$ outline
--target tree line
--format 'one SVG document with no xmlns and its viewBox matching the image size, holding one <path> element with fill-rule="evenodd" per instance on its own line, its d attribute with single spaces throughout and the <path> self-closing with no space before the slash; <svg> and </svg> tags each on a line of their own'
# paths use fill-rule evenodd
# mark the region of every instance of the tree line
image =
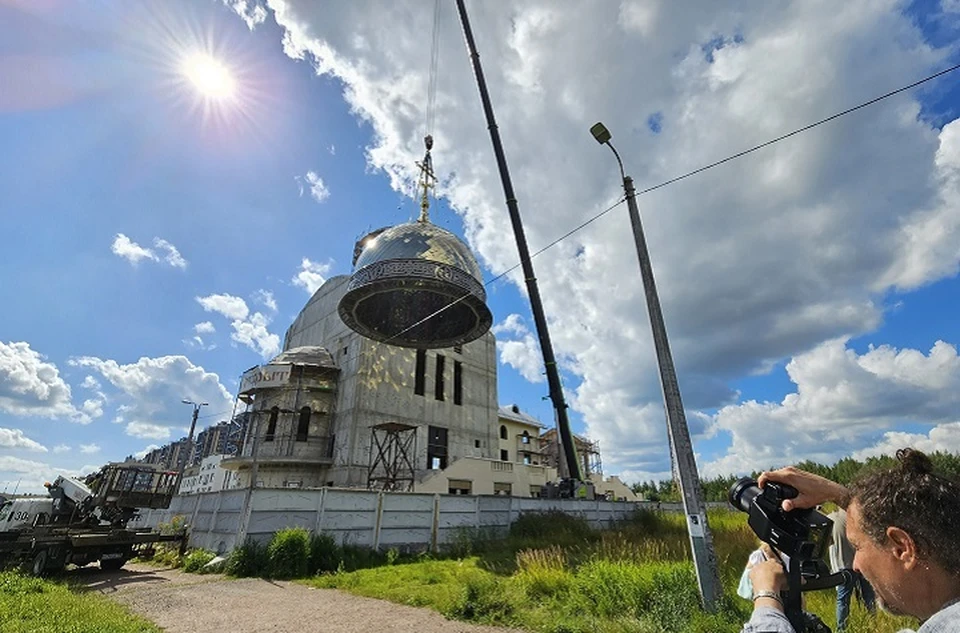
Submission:
<svg viewBox="0 0 960 633">
<path fill-rule="evenodd" d="M 884 455 L 877 457 L 869 457 L 863 462 L 847 456 L 830 466 L 808 460 L 798 463 L 796 467 L 822 476 L 845 485 L 850 483 L 862 474 L 875 470 L 892 466 L 897 462 L 893 456 Z M 635 493 L 650 501 L 675 502 L 680 501 L 679 488 L 675 480 L 665 480 L 634 483 L 631 487 Z M 701 480 L 705 501 L 727 501 L 729 490 L 743 475 L 730 475 Z M 937 474 L 954 479 L 960 479 L 960 454 L 937 451 L 928 455 L 933 463 Z M 754 471 L 750 476 L 755 479 L 759 476 L 760 471 Z"/>
</svg>

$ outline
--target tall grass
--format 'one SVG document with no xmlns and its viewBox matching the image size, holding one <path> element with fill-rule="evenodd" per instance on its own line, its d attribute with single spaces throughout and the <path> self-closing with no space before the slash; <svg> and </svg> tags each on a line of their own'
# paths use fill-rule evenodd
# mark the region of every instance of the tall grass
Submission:
<svg viewBox="0 0 960 633">
<path fill-rule="evenodd" d="M 453 618 L 481 623 L 512 626 L 549 633 L 736 633 L 749 616 L 752 605 L 734 592 L 748 555 L 759 544 L 741 513 L 711 511 L 710 520 L 724 591 L 717 612 L 709 615 L 701 609 L 684 516 L 642 512 L 604 532 L 591 529 L 582 518 L 554 513 L 521 516 L 505 540 L 477 543 L 468 556 L 323 576 L 306 582 L 315 586 L 342 588 L 351 592 L 405 603 L 429 606 Z M 867 614 L 859 604 L 853 606 L 849 630 L 868 630 L 872 633 L 893 633 L 911 624 L 907 619 Z M 807 594 L 807 609 L 819 615 L 831 628 L 835 628 L 835 591 L 829 590 Z"/>
<path fill-rule="evenodd" d="M 111 633 L 162 633 L 160 629 L 145 619 L 132 615 L 123 607 L 95 593 L 74 593 L 64 584 L 36 578 L 22 576 L 13 572 L 0 572 L 0 630 L 4 633 L 101 633 L 107 631 Z"/>
</svg>

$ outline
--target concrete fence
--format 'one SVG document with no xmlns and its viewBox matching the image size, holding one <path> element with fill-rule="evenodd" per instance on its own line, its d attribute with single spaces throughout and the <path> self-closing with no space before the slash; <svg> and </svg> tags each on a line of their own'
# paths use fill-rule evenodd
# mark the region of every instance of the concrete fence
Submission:
<svg viewBox="0 0 960 633">
<path fill-rule="evenodd" d="M 238 545 L 238 535 L 245 524 L 248 538 L 267 542 L 277 530 L 289 527 L 302 527 L 314 532 L 331 534 L 338 542 L 380 549 L 389 547 L 436 550 L 474 529 L 491 536 L 504 536 L 520 514 L 556 510 L 583 517 L 592 527 L 603 528 L 628 517 L 638 508 L 682 511 L 680 504 L 632 503 L 600 500 L 551 499 L 477 495 L 473 496 L 390 492 L 329 488 L 303 490 L 259 488 L 255 490 L 231 490 L 174 497 L 170 509 L 144 511 L 133 525 L 139 527 L 155 527 L 181 515 L 190 527 L 189 545 L 224 553 Z"/>
</svg>

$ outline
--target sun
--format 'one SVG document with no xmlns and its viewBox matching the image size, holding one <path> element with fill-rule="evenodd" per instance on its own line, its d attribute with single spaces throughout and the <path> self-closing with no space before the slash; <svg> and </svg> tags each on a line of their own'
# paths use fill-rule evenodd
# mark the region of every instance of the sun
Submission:
<svg viewBox="0 0 960 633">
<path fill-rule="evenodd" d="M 235 99 L 237 94 L 237 83 L 229 68 L 223 63 L 210 55 L 203 53 L 197 53 L 185 58 L 181 69 L 184 76 L 189 80 L 200 95 L 206 99 L 214 101 L 230 101 Z"/>
</svg>

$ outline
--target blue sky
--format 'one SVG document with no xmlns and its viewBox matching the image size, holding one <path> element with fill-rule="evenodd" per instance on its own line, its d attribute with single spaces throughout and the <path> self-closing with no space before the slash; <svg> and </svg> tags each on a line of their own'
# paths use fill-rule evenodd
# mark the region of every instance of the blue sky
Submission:
<svg viewBox="0 0 960 633">
<path fill-rule="evenodd" d="M 406 221 L 417 213 L 408 185 L 421 150 L 432 12 L 417 3 L 178 2 L 6 2 L 0 6 L 0 212 L 8 228 L 0 279 L 0 486 L 34 487 L 58 470 L 78 471 L 184 435 L 190 412 L 180 397 L 210 400 L 203 422 L 226 418 L 239 373 L 269 357 L 318 280 L 349 271 L 353 241 L 371 228 Z M 701 465 L 709 473 L 882 452 L 908 442 L 929 449 L 960 450 L 959 326 L 960 146 L 958 75 L 949 75 L 925 88 L 640 199 Z M 866 4 L 831 23 L 829 3 L 686 11 L 664 5 L 605 1 L 586 19 L 575 6 L 536 2 L 470 6 L 532 250 L 550 242 L 618 198 L 616 166 L 585 130 L 602 118 L 641 189 L 957 63 L 958 5 L 948 2 Z M 655 367 L 625 215 L 618 211 L 548 251 L 536 262 L 577 430 L 600 440 L 608 471 L 632 479 L 664 476 L 669 469 Z M 442 16 L 435 164 L 444 180 L 432 219 L 469 240 L 490 280 L 517 261 L 475 88 L 451 4 Z M 528 305 L 515 273 L 488 288 L 500 347 L 500 399 L 552 422 Z M 237 82 L 234 99 L 206 99 L 186 76 L 184 62 L 202 53 L 219 61 Z"/>
</svg>

